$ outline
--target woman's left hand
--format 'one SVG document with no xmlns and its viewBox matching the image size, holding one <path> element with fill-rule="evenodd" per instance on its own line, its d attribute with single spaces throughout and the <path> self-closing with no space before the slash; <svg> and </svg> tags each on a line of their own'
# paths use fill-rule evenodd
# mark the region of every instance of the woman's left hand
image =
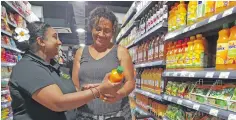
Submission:
<svg viewBox="0 0 236 120">
<path fill-rule="evenodd" d="M 102 97 L 104 102 L 109 103 L 114 103 L 122 99 L 123 98 L 121 94 L 117 93 L 115 96 L 108 94 L 104 94 L 103 97 Z"/>
</svg>

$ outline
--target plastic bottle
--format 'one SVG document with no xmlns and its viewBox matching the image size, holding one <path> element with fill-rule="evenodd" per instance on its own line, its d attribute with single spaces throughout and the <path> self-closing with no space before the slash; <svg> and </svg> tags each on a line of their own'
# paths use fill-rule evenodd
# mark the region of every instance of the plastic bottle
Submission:
<svg viewBox="0 0 236 120">
<path fill-rule="evenodd" d="M 176 14 L 177 20 L 177 29 L 182 28 L 186 26 L 186 14 L 187 16 L 186 3 L 185 5 L 184 1 L 180 1 L 180 4 L 178 5 L 177 16 Z"/>
<path fill-rule="evenodd" d="M 152 37 L 149 44 L 148 51 L 148 61 L 152 61 L 153 59 L 153 39 L 155 38 Z"/>
<path fill-rule="evenodd" d="M 180 68 L 181 65 L 179 61 L 181 56 L 182 56 L 182 44 L 183 40 L 178 40 L 176 46 L 176 51 L 175 55 L 176 53 L 175 58 L 175 63 L 174 64 L 176 68 Z"/>
<path fill-rule="evenodd" d="M 159 60 L 159 43 L 160 37 L 159 36 L 155 39 L 154 46 L 154 60 Z"/>
<path fill-rule="evenodd" d="M 197 21 L 200 21 L 204 19 L 205 17 L 205 1 L 198 1 L 197 14 Z"/>
<path fill-rule="evenodd" d="M 227 68 L 231 70 L 236 70 L 236 22 L 235 20 L 235 25 L 230 29 L 230 33 L 229 42 L 228 41 L 229 46 L 227 58 L 228 58 L 227 61 Z"/>
<path fill-rule="evenodd" d="M 187 21 L 187 25 L 191 25 L 195 23 L 197 20 L 197 10 L 198 2 L 196 1 L 189 1 L 188 8 Z"/>
<path fill-rule="evenodd" d="M 187 55 L 185 59 L 186 63 L 186 67 L 188 68 L 192 68 L 193 67 L 192 64 L 193 48 L 193 44 L 194 45 L 193 41 L 195 40 L 195 36 L 191 36 L 190 39 L 191 40 L 187 43 L 188 45 L 188 50 L 186 51 L 188 51 Z"/>
<path fill-rule="evenodd" d="M 112 70 L 109 76 L 109 81 L 113 83 L 118 83 L 122 81 L 124 77 L 123 73 L 124 69 L 122 66 L 118 66 L 117 68 Z"/>
<path fill-rule="evenodd" d="M 172 23 L 172 30 L 176 30 L 177 28 L 177 24 L 176 20 L 177 20 L 178 9 L 177 5 L 178 7 L 178 3 L 175 3 L 175 7 L 174 5 L 173 10 Z"/>
<path fill-rule="evenodd" d="M 232 7 L 236 6 L 236 1 L 232 1 L 234 0 L 230 1 L 229 2 L 229 8 Z"/>
<path fill-rule="evenodd" d="M 179 61 L 180 65 L 180 68 L 186 68 L 185 58 L 186 58 L 188 50 L 188 47 L 187 43 L 189 40 L 189 38 L 185 38 L 183 43 L 182 44 L 182 56 L 181 56 Z"/>
<path fill-rule="evenodd" d="M 148 62 L 148 55 L 149 45 L 151 41 L 152 40 L 148 40 L 145 44 L 145 51 L 144 55 L 145 53 L 144 60 L 143 62 Z"/>
<path fill-rule="evenodd" d="M 168 31 L 172 31 L 172 26 L 173 22 L 172 24 L 173 14 L 173 8 L 175 7 L 172 6 L 170 11 L 169 11 L 168 24 Z"/>
<path fill-rule="evenodd" d="M 171 63 L 171 68 L 174 69 L 175 67 L 175 57 L 176 53 L 177 49 L 176 51 L 176 46 L 177 42 L 175 41 L 171 49 L 172 49 L 171 54 L 171 61 L 170 65 Z"/>
<path fill-rule="evenodd" d="M 162 60 L 164 59 L 164 49 L 165 49 L 164 45 L 164 41 L 165 35 L 164 34 L 160 37 L 159 42 L 159 59 Z"/>
<path fill-rule="evenodd" d="M 227 68 L 226 63 L 228 51 L 228 43 L 229 39 L 230 31 L 228 28 L 228 24 L 224 24 L 223 27 L 223 29 L 219 31 L 219 37 L 217 41 L 217 45 L 216 58 L 216 69 L 219 70 L 225 70 Z"/>
<path fill-rule="evenodd" d="M 216 13 L 219 13 L 225 10 L 229 7 L 229 1 L 216 1 L 215 6 Z"/>
<path fill-rule="evenodd" d="M 206 1 L 205 8 L 205 17 L 207 18 L 214 15 L 215 11 L 215 1 Z"/>
<path fill-rule="evenodd" d="M 167 48 L 166 61 L 166 68 L 169 69 L 170 67 L 170 62 L 171 58 L 170 60 L 170 54 L 171 50 L 172 42 L 169 42 Z"/>
<path fill-rule="evenodd" d="M 205 57 L 204 49 L 205 51 L 203 40 L 201 38 L 201 34 L 200 36 L 198 33 L 197 38 L 198 39 L 194 40 L 194 45 L 193 50 L 194 50 L 192 59 L 192 63 L 194 68 L 204 68 L 204 55 Z"/>
</svg>

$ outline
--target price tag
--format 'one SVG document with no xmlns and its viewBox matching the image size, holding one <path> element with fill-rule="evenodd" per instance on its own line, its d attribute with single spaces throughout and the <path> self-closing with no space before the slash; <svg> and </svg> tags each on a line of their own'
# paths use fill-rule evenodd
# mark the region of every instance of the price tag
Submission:
<svg viewBox="0 0 236 120">
<path fill-rule="evenodd" d="M 209 113 L 209 114 L 217 117 L 219 110 L 213 109 L 211 109 Z"/>
<path fill-rule="evenodd" d="M 173 76 L 177 76 L 178 74 L 178 72 L 174 72 L 173 75 Z"/>
<path fill-rule="evenodd" d="M 190 30 L 192 30 L 196 28 L 196 24 L 193 24 L 190 28 Z"/>
<path fill-rule="evenodd" d="M 219 78 L 228 78 L 228 77 L 230 73 L 231 72 L 221 72 L 219 76 Z"/>
<path fill-rule="evenodd" d="M 189 72 L 189 77 L 194 77 L 195 76 L 195 72 Z"/>
<path fill-rule="evenodd" d="M 180 99 L 178 99 L 177 104 L 182 105 L 182 102 L 184 102 Z"/>
<path fill-rule="evenodd" d="M 168 98 L 168 96 L 164 95 L 164 99 L 167 100 Z"/>
<path fill-rule="evenodd" d="M 216 19 L 218 15 L 215 15 L 211 17 L 210 18 L 208 21 L 208 23 L 210 23 L 216 20 Z"/>
<path fill-rule="evenodd" d="M 194 109 L 198 111 L 200 107 L 200 105 L 198 104 L 194 104 L 193 106 L 193 110 Z"/>
<path fill-rule="evenodd" d="M 236 115 L 234 114 L 229 114 L 228 119 L 229 120 L 236 120 Z"/>
<path fill-rule="evenodd" d="M 181 72 L 181 75 L 179 76 L 184 77 L 186 76 L 186 72 Z"/>
<path fill-rule="evenodd" d="M 172 101 L 172 97 L 169 96 L 168 99 L 168 101 Z"/>
<path fill-rule="evenodd" d="M 183 33 L 187 32 L 189 28 L 190 27 L 186 27 L 185 29 L 184 27 Z"/>
<path fill-rule="evenodd" d="M 205 77 L 208 78 L 213 78 L 214 74 L 214 72 L 207 72 Z"/>
<path fill-rule="evenodd" d="M 232 14 L 234 7 L 232 8 L 227 10 L 223 13 L 222 17 L 228 16 L 228 15 Z"/>
<path fill-rule="evenodd" d="M 170 76 L 170 72 L 166 72 L 166 76 Z"/>
</svg>

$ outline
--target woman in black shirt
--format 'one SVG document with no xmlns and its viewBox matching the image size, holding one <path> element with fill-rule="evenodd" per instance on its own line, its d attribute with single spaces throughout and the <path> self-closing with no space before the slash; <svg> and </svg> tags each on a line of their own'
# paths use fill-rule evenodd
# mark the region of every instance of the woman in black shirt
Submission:
<svg viewBox="0 0 236 120">
<path fill-rule="evenodd" d="M 79 107 L 100 96 L 100 94 L 111 94 L 115 93 L 119 89 L 120 85 L 116 84 L 115 85 L 108 82 L 108 73 L 104 78 L 104 82 L 97 86 L 97 87 L 82 91 L 77 92 L 66 87 L 60 77 L 60 73 L 56 67 L 50 64 L 50 60 L 54 58 L 58 53 L 58 49 L 61 43 L 55 30 L 47 24 L 40 22 L 28 23 L 28 27 L 30 39 L 23 42 L 17 42 L 18 46 L 23 47 L 29 47 L 24 56 L 17 64 L 13 69 L 10 79 L 9 86 L 12 99 L 12 103 L 13 115 L 14 120 L 64 120 L 66 119 L 64 111 L 73 109 Z"/>
</svg>

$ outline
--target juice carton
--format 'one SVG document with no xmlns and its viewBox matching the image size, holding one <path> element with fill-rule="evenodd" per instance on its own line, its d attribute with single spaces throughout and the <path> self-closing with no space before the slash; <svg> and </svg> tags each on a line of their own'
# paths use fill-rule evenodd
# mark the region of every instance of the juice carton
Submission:
<svg viewBox="0 0 236 120">
<path fill-rule="evenodd" d="M 216 60 L 216 69 L 219 70 L 224 70 L 228 67 L 226 67 L 226 63 L 228 51 L 228 43 L 229 39 L 230 31 L 228 28 L 228 24 L 224 24 L 223 29 L 219 31 L 219 37 L 217 41 L 217 45 Z"/>
<path fill-rule="evenodd" d="M 230 35 L 228 43 L 229 45 L 227 59 L 227 68 L 229 69 L 236 70 L 236 22 L 235 20 L 235 24 L 230 30 Z"/>
</svg>

